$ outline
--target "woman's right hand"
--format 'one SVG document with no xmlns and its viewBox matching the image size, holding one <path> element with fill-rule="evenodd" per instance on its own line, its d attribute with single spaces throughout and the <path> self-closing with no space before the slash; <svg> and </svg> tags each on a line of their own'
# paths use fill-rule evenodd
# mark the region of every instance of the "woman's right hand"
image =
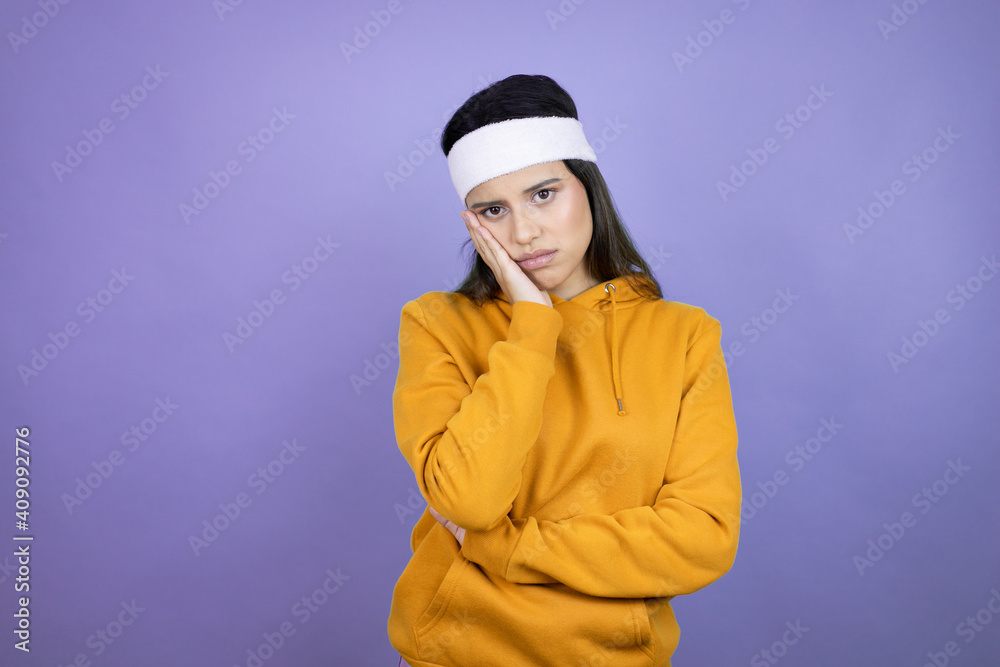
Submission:
<svg viewBox="0 0 1000 667">
<path fill-rule="evenodd" d="M 512 305 L 519 301 L 529 301 L 552 307 L 551 298 L 547 291 L 541 290 L 535 285 L 523 270 L 510 256 L 499 242 L 479 221 L 475 213 L 469 210 L 460 212 L 479 254 L 492 270 L 500 287 Z"/>
</svg>

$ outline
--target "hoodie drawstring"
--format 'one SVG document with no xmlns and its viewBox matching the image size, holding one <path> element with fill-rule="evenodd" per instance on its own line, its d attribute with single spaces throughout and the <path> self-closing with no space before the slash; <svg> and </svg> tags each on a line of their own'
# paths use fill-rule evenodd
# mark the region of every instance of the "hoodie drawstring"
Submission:
<svg viewBox="0 0 1000 667">
<path fill-rule="evenodd" d="M 616 290 L 615 285 L 609 282 L 605 284 L 605 290 L 609 295 L 611 299 L 612 309 L 612 337 L 611 348 L 613 380 L 618 408 L 618 416 L 624 416 L 626 414 L 623 409 L 619 366 L 618 363 L 617 319 L 617 304 L 615 296 Z"/>
</svg>

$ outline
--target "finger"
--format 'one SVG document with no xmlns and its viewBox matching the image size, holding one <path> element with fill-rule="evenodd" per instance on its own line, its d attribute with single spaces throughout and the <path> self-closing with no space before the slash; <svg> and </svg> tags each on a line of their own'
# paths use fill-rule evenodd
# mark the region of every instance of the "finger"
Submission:
<svg viewBox="0 0 1000 667">
<path fill-rule="evenodd" d="M 504 252 L 498 241 L 486 230 L 481 239 L 482 244 L 485 248 L 484 260 L 490 267 L 498 281 L 501 285 L 505 284 L 505 271 L 504 262 L 500 254 Z"/>
<path fill-rule="evenodd" d="M 506 287 L 507 281 L 507 274 L 510 270 L 509 266 L 513 261 L 499 242 L 485 226 L 481 224 L 476 214 L 472 211 L 464 210 L 461 214 L 480 256 L 490 269 L 504 294 L 510 299 L 510 295 Z M 483 234 L 478 233 L 482 228 Z"/>
<path fill-rule="evenodd" d="M 490 251 L 496 259 L 498 265 L 502 265 L 505 263 L 504 259 L 510 257 L 506 250 L 485 226 L 480 227 L 485 231 L 482 237 Z"/>
<path fill-rule="evenodd" d="M 497 269 L 502 263 L 501 252 L 505 252 L 499 245 L 499 243 L 489 230 L 484 225 L 479 225 L 476 229 L 474 233 L 479 234 L 478 230 L 482 229 L 483 231 L 480 238 L 482 242 L 494 259 Z"/>
<path fill-rule="evenodd" d="M 486 249 L 484 246 L 484 241 L 482 236 L 477 232 L 476 225 L 473 221 L 476 217 L 467 211 L 460 212 L 460 214 L 477 251 L 484 260 L 486 260 Z"/>
<path fill-rule="evenodd" d="M 474 213 L 466 211 L 463 216 L 466 221 L 469 232 L 477 251 L 490 268 L 496 273 L 499 271 L 499 262 L 496 251 L 492 245 L 491 240 L 495 242 L 488 230 L 480 224 Z M 482 229 L 486 232 L 481 235 L 477 229 Z"/>
<path fill-rule="evenodd" d="M 466 218 L 466 223 L 475 244 L 484 251 L 488 249 L 487 234 L 479 232 L 481 229 L 487 232 L 474 213 L 466 211 L 464 214 Z"/>
</svg>

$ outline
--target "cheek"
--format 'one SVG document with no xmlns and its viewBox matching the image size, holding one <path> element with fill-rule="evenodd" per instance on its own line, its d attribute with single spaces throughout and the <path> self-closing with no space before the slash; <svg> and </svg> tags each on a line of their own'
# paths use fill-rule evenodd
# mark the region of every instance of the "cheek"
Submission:
<svg viewBox="0 0 1000 667">
<path fill-rule="evenodd" d="M 496 240 L 505 250 L 509 252 L 511 244 L 508 231 L 501 228 L 490 228 L 490 231 Z"/>
<path fill-rule="evenodd" d="M 495 239 L 507 254 L 511 256 L 511 249 L 512 245 L 511 241 L 508 237 L 509 235 L 503 231 L 490 229 Z"/>
<path fill-rule="evenodd" d="M 584 192 L 582 196 L 574 198 L 567 212 L 567 228 L 571 230 L 574 235 L 580 237 L 589 237 L 592 232 L 592 220 L 588 201 Z"/>
</svg>

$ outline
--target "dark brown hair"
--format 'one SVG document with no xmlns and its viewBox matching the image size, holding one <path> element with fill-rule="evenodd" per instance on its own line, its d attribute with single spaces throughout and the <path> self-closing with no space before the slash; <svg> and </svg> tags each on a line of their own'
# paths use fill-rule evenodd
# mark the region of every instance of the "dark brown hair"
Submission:
<svg viewBox="0 0 1000 667">
<path fill-rule="evenodd" d="M 585 187 L 592 214 L 593 226 L 592 238 L 583 258 L 586 267 L 594 278 L 601 281 L 623 276 L 636 292 L 647 299 L 663 299 L 661 288 L 652 271 L 637 249 L 622 221 L 603 176 L 594 162 L 576 159 L 564 159 L 565 166 Z M 553 116 L 578 118 L 576 106 L 569 94 L 549 76 L 517 74 L 494 83 L 470 97 L 454 114 L 445 127 L 441 140 L 441 148 L 446 156 L 461 137 L 483 126 L 509 119 Z M 464 243 L 473 250 L 468 273 L 463 281 L 454 291 L 464 295 L 479 305 L 502 294 L 492 270 L 480 256 L 470 238 Z"/>
</svg>

